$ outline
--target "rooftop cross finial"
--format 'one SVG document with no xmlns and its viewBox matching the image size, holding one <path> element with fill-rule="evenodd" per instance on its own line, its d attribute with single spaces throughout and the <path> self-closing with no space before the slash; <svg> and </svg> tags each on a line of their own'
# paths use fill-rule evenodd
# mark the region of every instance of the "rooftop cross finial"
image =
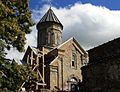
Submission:
<svg viewBox="0 0 120 92">
<path fill-rule="evenodd" d="M 52 0 L 48 0 L 48 2 L 50 6 L 51 9 L 52 4 Z"/>
</svg>

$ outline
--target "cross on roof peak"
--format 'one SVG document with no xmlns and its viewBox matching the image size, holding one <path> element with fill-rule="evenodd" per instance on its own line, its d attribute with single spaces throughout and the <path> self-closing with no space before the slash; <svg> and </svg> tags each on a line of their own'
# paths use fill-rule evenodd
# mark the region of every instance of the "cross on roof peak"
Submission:
<svg viewBox="0 0 120 92">
<path fill-rule="evenodd" d="M 52 4 L 52 0 L 48 0 L 48 2 L 50 6 L 51 9 Z"/>
</svg>

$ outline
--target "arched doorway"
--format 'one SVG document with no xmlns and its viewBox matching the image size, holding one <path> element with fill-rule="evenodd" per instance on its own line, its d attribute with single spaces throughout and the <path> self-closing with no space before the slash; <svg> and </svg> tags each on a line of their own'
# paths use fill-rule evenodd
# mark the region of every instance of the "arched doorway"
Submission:
<svg viewBox="0 0 120 92">
<path fill-rule="evenodd" d="M 68 87 L 70 92 L 78 92 L 79 90 L 78 84 L 79 80 L 75 77 L 71 77 L 68 82 L 68 86 L 70 87 Z"/>
<path fill-rule="evenodd" d="M 70 83 L 71 81 L 71 92 L 75 92 L 78 91 L 77 83 L 78 83 L 76 79 L 77 78 L 72 77 L 74 78 L 71 78 Z"/>
</svg>

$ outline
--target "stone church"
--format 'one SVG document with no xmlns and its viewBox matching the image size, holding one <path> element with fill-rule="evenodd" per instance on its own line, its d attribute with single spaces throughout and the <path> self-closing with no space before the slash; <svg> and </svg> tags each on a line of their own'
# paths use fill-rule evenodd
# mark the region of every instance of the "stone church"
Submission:
<svg viewBox="0 0 120 92">
<path fill-rule="evenodd" d="M 37 41 L 37 47 L 28 46 L 22 61 L 23 61 L 25 65 L 26 63 L 31 65 L 33 68 L 33 70 L 35 70 L 39 76 L 36 77 L 39 78 L 41 77 L 41 79 L 38 84 L 40 84 L 44 85 L 45 88 L 51 90 L 56 90 L 63 91 L 63 90 L 67 91 L 71 91 L 75 92 L 79 91 L 80 88 L 77 85 L 82 81 L 81 68 L 86 62 L 88 57 L 88 55 L 85 50 L 81 47 L 78 41 L 73 37 L 64 42 L 62 42 L 62 36 L 63 26 L 62 24 L 56 16 L 51 8 L 49 8 L 49 9 L 41 19 L 37 25 L 37 27 L 36 25 L 38 31 L 37 36 L 38 34 Z M 38 71 L 34 68 L 36 68 L 40 71 L 37 72 Z"/>
</svg>

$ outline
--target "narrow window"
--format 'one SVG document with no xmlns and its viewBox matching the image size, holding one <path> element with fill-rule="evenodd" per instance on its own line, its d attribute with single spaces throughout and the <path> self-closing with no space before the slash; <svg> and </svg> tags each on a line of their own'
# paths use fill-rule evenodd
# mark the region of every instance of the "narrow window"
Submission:
<svg viewBox="0 0 120 92">
<path fill-rule="evenodd" d="M 72 61 L 72 67 L 75 67 L 75 63 L 76 62 Z"/>
<path fill-rule="evenodd" d="M 57 36 L 57 46 L 60 45 L 60 38 L 58 33 Z"/>
<path fill-rule="evenodd" d="M 52 43 L 50 41 L 51 37 L 51 33 L 49 31 L 48 34 L 48 44 Z"/>
<path fill-rule="evenodd" d="M 71 66 L 75 68 L 77 68 L 77 54 L 75 50 L 73 50 L 72 53 L 72 59 Z"/>
<path fill-rule="evenodd" d="M 72 67 L 75 67 L 75 55 L 76 54 L 72 53 Z"/>
<path fill-rule="evenodd" d="M 50 44 L 53 44 L 51 45 L 56 44 L 54 42 L 55 38 L 54 40 L 55 35 L 52 31 L 50 37 Z"/>
</svg>

